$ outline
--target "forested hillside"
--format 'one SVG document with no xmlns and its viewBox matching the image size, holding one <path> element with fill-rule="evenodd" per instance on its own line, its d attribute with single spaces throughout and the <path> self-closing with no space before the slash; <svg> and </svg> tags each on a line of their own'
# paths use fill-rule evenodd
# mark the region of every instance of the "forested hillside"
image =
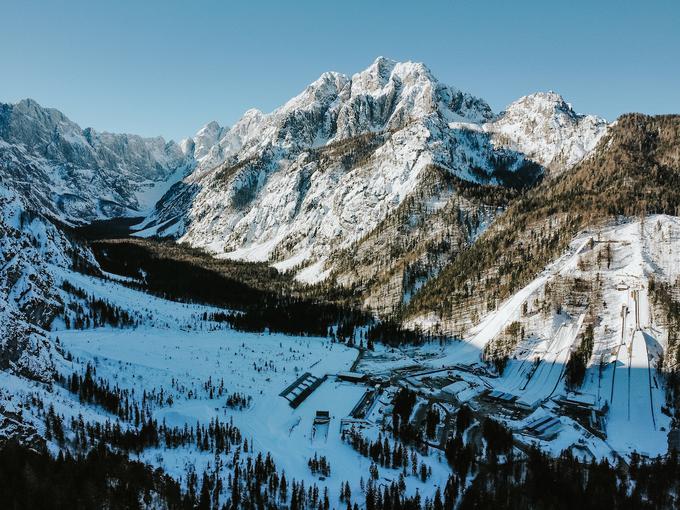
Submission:
<svg viewBox="0 0 680 510">
<path fill-rule="evenodd" d="M 548 179 L 513 202 L 486 233 L 470 247 L 464 250 L 415 296 L 406 313 L 410 318 L 432 311 L 440 315 L 445 330 L 460 331 L 473 322 L 534 277 L 563 251 L 578 232 L 618 217 L 662 213 L 673 215 L 680 214 L 680 115 L 652 116 L 628 114 L 621 117 L 599 143 L 595 151 L 571 170 L 554 179 Z"/>
</svg>

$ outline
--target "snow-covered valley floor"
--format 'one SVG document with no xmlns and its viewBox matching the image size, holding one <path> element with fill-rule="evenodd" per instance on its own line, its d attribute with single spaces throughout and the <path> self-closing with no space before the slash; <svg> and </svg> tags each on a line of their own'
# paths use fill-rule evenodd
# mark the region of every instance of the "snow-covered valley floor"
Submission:
<svg viewBox="0 0 680 510">
<path fill-rule="evenodd" d="M 58 329 L 51 334 L 71 359 L 58 366 L 62 375 L 83 374 L 90 365 L 97 377 L 105 380 L 110 386 L 128 390 L 132 399 L 144 400 L 151 411 L 151 418 L 170 427 L 208 426 L 214 420 L 235 425 L 249 444 L 249 452 L 242 456 L 271 453 L 279 470 L 283 470 L 288 480 L 301 480 L 327 488 L 334 504 L 343 483 L 348 482 L 354 494 L 361 494 L 372 460 L 358 453 L 341 438 L 342 423 L 370 387 L 363 383 L 342 382 L 335 375 L 349 370 L 359 354 L 358 349 L 323 338 L 237 332 L 218 324 L 200 321 L 202 313 L 211 308 L 162 300 L 115 284 L 76 274 L 62 274 L 81 288 L 106 294 L 116 304 L 139 309 L 150 324 L 132 328 Z M 101 407 L 79 401 L 78 396 L 55 384 L 52 388 L 1 372 L 2 384 L 12 395 L 5 395 L 15 402 L 27 403 L 34 394 L 64 417 L 64 424 L 82 417 L 85 423 L 120 422 L 124 430 L 128 425 Z M 163 446 L 144 449 L 137 457 L 164 470 L 182 483 L 186 483 L 188 474 L 213 469 L 217 461 L 214 452 L 198 450 L 193 444 L 173 448 Z M 425 483 L 408 471 L 406 493 L 431 497 L 438 487 L 444 488 L 450 472 L 442 453 L 433 449 L 430 455 L 415 454 L 432 472 Z M 280 393 L 306 372 L 324 381 L 296 409 Z M 376 402 L 369 410 L 371 414 L 362 425 L 362 436 L 375 440 L 378 436 L 382 417 L 389 414 L 389 402 Z M 308 463 L 314 456 L 327 458 L 331 468 L 330 476 L 312 475 Z M 401 469 L 380 468 L 381 482 L 399 481 Z M 314 432 L 314 419 L 317 411 L 329 411 L 330 423 Z M 227 406 L 228 396 L 239 394 L 247 401 L 243 408 Z M 43 420 L 35 408 L 32 422 L 39 431 L 45 431 Z M 227 466 L 228 456 L 224 455 L 223 464 Z"/>
</svg>

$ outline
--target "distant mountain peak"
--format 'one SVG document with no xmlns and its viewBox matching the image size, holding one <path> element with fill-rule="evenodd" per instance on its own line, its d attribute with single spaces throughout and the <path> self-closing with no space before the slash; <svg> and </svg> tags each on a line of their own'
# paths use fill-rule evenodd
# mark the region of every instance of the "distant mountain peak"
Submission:
<svg viewBox="0 0 680 510">
<path fill-rule="evenodd" d="M 434 166 L 455 178 L 474 183 L 503 184 L 509 180 L 531 182 L 541 171 L 534 163 L 526 164 L 524 154 L 494 147 L 481 126 L 494 118 L 491 107 L 483 100 L 438 81 L 423 63 L 394 61 L 380 56 L 370 66 L 350 76 L 335 72 L 324 73 L 294 97 L 268 114 L 251 109 L 229 129 L 224 130 L 212 148 L 206 136 L 216 130 L 202 129 L 194 139 L 197 168 L 181 187 L 175 188 L 147 221 L 140 235 L 171 235 L 216 253 L 253 260 L 314 262 L 350 244 L 371 231 L 430 176 Z M 475 124 L 479 129 L 466 131 L 450 127 L 455 122 Z"/>
<path fill-rule="evenodd" d="M 369 67 L 354 75 L 352 79 L 356 80 L 362 77 L 369 77 L 373 79 L 382 87 L 389 79 L 394 69 L 397 65 L 396 61 L 381 56 L 376 58 L 374 62 Z"/>
<path fill-rule="evenodd" d="M 0 177 L 20 189 L 27 204 L 35 206 L 48 215 L 69 223 L 79 223 L 105 217 L 126 215 L 152 206 L 166 180 L 174 178 L 180 169 L 188 170 L 191 165 L 184 152 L 190 148 L 185 145 L 184 149 L 174 142 L 166 142 L 162 137 L 146 138 L 136 135 L 99 132 L 91 128 L 83 129 L 57 109 L 44 107 L 30 97 L 13 104 L 0 104 Z"/>
<path fill-rule="evenodd" d="M 508 105 L 505 111 L 500 114 L 500 116 L 515 112 L 522 114 L 531 113 L 549 115 L 559 114 L 561 113 L 575 118 L 579 116 L 574 110 L 571 104 L 566 101 L 563 96 L 553 90 L 545 92 L 537 92 L 522 97 Z"/>
<path fill-rule="evenodd" d="M 574 165 L 593 149 L 608 127 L 606 120 L 596 116 L 578 114 L 568 102 L 557 92 L 549 91 L 530 94 L 522 97 L 510 104 L 486 129 L 494 133 L 496 141 L 500 144 L 523 152 L 542 165 L 551 169 L 553 173 L 558 173 Z"/>
<path fill-rule="evenodd" d="M 381 66 L 390 66 L 395 67 L 393 66 L 397 64 L 397 61 L 387 57 L 383 56 L 377 56 L 374 61 L 373 60 L 372 66 L 380 67 Z"/>
<path fill-rule="evenodd" d="M 221 129 L 221 128 L 220 124 L 216 121 L 213 120 L 206 124 L 198 133 L 202 132 L 215 131 Z"/>
</svg>

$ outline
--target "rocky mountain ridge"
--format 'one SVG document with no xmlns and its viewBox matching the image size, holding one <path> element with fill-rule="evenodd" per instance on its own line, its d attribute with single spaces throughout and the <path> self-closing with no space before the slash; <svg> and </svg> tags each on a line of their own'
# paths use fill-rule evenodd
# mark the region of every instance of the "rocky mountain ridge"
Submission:
<svg viewBox="0 0 680 510">
<path fill-rule="evenodd" d="M 186 145 L 197 160 L 196 170 L 168 193 L 147 220 L 139 235 L 171 236 L 222 257 L 271 262 L 281 270 L 296 269 L 300 281 L 319 282 L 338 270 L 333 257 L 373 233 L 379 224 L 394 214 L 409 196 L 419 195 L 433 213 L 447 202 L 420 192 L 432 166 L 442 169 L 446 175 L 467 183 L 519 189 L 532 185 L 544 175 L 542 167 L 563 169 L 582 158 L 606 130 L 606 122 L 593 116 L 578 116 L 557 94 L 537 94 L 519 101 L 497 116 L 485 101 L 438 82 L 427 67 L 418 63 L 398 63 L 381 57 L 365 70 L 350 77 L 328 72 L 283 106 L 268 115 L 251 109 L 230 130 L 210 122 Z M 393 298 L 389 307 L 399 305 Z"/>
<path fill-rule="evenodd" d="M 20 192 L 29 202 L 59 221 L 71 224 L 80 224 L 101 218 L 128 215 L 139 215 L 154 205 L 170 184 L 183 176 L 193 167 L 193 161 L 185 155 L 178 144 L 166 141 L 161 137 L 145 138 L 135 135 L 99 132 L 91 128 L 82 129 L 58 110 L 41 106 L 33 100 L 26 99 L 14 104 L 0 104 L 0 176 L 5 184 Z"/>
<path fill-rule="evenodd" d="M 339 284 L 354 290 L 369 309 L 391 314 L 407 304 L 414 293 L 462 249 L 478 238 L 515 195 L 539 182 L 546 175 L 558 175 L 587 155 L 607 129 L 605 120 L 577 114 L 557 93 L 537 93 L 520 99 L 496 116 L 485 101 L 438 81 L 424 64 L 377 58 L 369 68 L 350 76 L 329 71 L 271 114 L 249 109 L 231 128 L 210 122 L 194 136 L 179 143 L 82 129 L 56 110 L 43 108 L 30 99 L 0 107 L 0 176 L 33 207 L 60 222 L 75 225 L 101 218 L 141 215 L 154 206 L 135 235 L 170 237 L 221 257 L 268 262 L 281 271 L 294 271 L 299 282 Z M 373 256 L 388 251 L 386 258 Z"/>
<path fill-rule="evenodd" d="M 184 144 L 198 163 L 193 173 L 170 190 L 144 224 L 138 235 L 172 237 L 221 257 L 270 262 L 280 270 L 294 270 L 299 280 L 311 283 L 328 280 L 357 289 L 369 307 L 392 312 L 462 246 L 468 244 L 488 226 L 499 209 L 480 197 L 462 207 L 479 219 L 470 219 L 459 205 L 460 189 L 452 189 L 449 181 L 500 190 L 528 188 L 542 178 L 546 170 L 555 175 L 582 159 L 608 129 L 605 121 L 593 116 L 579 115 L 556 93 L 539 93 L 518 100 L 497 116 L 485 101 L 439 82 L 425 65 L 411 62 L 399 63 L 380 57 L 369 68 L 350 77 L 337 73 L 325 73 L 296 97 L 268 115 L 251 109 L 230 129 L 211 122 Z M 421 224 L 405 238 L 398 235 L 372 243 L 371 252 L 392 243 L 391 255 L 367 272 L 362 269 L 378 262 L 347 255 L 361 252 L 366 239 L 375 238 L 378 227 L 388 221 L 402 230 L 416 218 L 403 216 L 404 204 L 417 202 Z M 461 222 L 467 223 L 466 234 L 440 234 Z M 409 245 L 409 263 L 393 261 Z M 442 210 L 449 210 L 446 220 L 429 221 Z M 432 186 L 433 167 L 442 181 Z"/>
</svg>

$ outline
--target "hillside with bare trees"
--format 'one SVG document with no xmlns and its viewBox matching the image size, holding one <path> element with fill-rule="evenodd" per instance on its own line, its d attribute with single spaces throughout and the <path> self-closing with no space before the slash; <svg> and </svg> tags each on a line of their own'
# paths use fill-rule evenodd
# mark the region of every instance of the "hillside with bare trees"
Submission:
<svg viewBox="0 0 680 510">
<path fill-rule="evenodd" d="M 548 179 L 513 202 L 477 242 L 465 249 L 415 296 L 406 312 L 408 318 L 434 311 L 442 318 L 442 328 L 454 331 L 464 329 L 532 279 L 563 252 L 576 234 L 582 230 L 621 218 L 652 214 L 679 215 L 680 208 L 680 115 L 651 116 L 627 113 L 613 125 L 592 154 L 571 170 L 553 179 Z"/>
</svg>

